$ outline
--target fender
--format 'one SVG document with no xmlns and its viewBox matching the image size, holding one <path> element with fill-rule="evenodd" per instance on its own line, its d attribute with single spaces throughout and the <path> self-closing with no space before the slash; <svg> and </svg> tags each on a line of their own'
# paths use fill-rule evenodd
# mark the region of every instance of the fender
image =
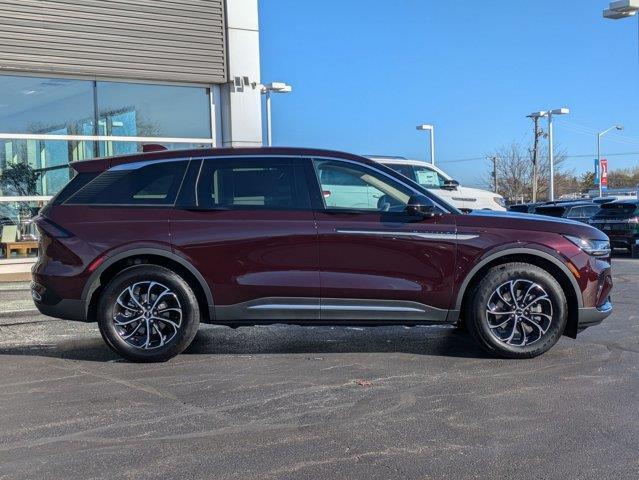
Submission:
<svg viewBox="0 0 639 480">
<path fill-rule="evenodd" d="M 155 248 L 136 248 L 131 250 L 127 250 L 106 258 L 106 259 L 91 275 L 83 290 L 81 299 L 84 301 L 88 309 L 88 303 L 93 293 L 99 285 L 99 280 L 102 273 L 108 268 L 117 262 L 124 259 L 138 255 L 151 255 L 163 257 L 176 262 L 188 270 L 197 280 L 205 294 L 209 311 L 213 313 L 213 297 L 210 289 L 206 281 L 200 272 L 189 262 L 176 254 L 169 251 Z"/>
<path fill-rule="evenodd" d="M 491 253 L 474 266 L 466 276 L 459 289 L 453 309 L 449 310 L 449 315 L 446 321 L 453 323 L 458 320 L 461 310 L 462 302 L 468 286 L 478 271 L 489 263 L 502 257 L 520 254 L 526 254 L 540 258 L 549 261 L 562 270 L 570 282 L 577 298 L 578 308 L 583 308 L 583 300 L 580 288 L 573 275 L 565 264 L 555 256 L 536 248 L 524 247 L 518 247 L 514 248 L 510 248 Z"/>
</svg>

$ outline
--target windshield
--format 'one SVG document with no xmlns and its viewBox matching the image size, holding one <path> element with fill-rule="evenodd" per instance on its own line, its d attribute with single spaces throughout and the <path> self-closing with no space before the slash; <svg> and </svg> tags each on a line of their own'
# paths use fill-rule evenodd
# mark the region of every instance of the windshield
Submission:
<svg viewBox="0 0 639 480">
<path fill-rule="evenodd" d="M 418 183 L 420 185 L 425 188 L 434 189 L 440 189 L 444 184 L 447 179 L 436 171 L 426 166 L 394 164 L 387 165 L 402 175 L 403 175 Z"/>
</svg>

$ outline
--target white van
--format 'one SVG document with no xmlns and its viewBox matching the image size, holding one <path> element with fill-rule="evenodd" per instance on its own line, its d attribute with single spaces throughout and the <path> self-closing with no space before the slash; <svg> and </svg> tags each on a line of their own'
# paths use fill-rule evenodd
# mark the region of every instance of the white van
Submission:
<svg viewBox="0 0 639 480">
<path fill-rule="evenodd" d="M 504 198 L 496 193 L 484 190 L 462 186 L 440 169 L 423 161 L 411 160 L 400 157 L 369 156 L 369 158 L 390 168 L 418 183 L 436 195 L 463 211 L 478 210 L 485 210 L 506 211 Z"/>
</svg>

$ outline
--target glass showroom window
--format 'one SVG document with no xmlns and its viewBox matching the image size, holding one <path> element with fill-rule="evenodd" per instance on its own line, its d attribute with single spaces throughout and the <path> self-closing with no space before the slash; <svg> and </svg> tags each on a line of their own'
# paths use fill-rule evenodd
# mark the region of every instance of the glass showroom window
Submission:
<svg viewBox="0 0 639 480">
<path fill-rule="evenodd" d="M 20 249 L 10 255 L 35 255 L 37 249 L 29 247 L 37 235 L 31 220 L 49 197 L 58 193 L 74 174 L 68 163 L 79 160 L 141 151 L 143 145 L 137 141 L 105 141 L 97 136 L 176 138 L 172 143 L 162 142 L 168 148 L 183 148 L 210 145 L 206 140 L 211 138 L 210 91 L 204 87 L 169 86 L 37 77 L 0 75 L 0 234 L 4 243 L 18 242 Z M 54 135 L 89 137 L 80 139 L 28 138 L 28 136 Z M 204 140 L 193 144 L 180 143 L 180 138 Z M 0 259 L 5 258 L 9 252 L 0 248 Z"/>
<path fill-rule="evenodd" d="M 173 86 L 108 82 L 97 82 L 97 92 L 99 119 L 99 135 L 118 136 L 206 138 L 211 138 L 211 129 L 209 89 L 200 87 Z M 111 142 L 100 142 L 100 155 L 114 155 L 138 151 L 135 143 Z"/>
<path fill-rule="evenodd" d="M 93 81 L 15 76 L 0 76 L 0 133 L 7 134 L 86 135 L 94 135 Z M 68 162 L 95 156 L 93 142 L 64 141 L 48 141 L 29 139 L 1 138 L 0 143 L 0 173 L 19 164 L 26 165 L 39 176 L 36 184 L 2 182 L 0 186 L 0 195 L 53 195 L 69 180 Z"/>
</svg>

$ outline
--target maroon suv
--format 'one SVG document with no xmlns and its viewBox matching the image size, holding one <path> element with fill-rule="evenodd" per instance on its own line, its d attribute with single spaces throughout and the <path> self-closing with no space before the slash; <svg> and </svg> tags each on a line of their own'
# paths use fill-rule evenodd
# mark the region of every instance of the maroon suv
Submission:
<svg viewBox="0 0 639 480">
<path fill-rule="evenodd" d="M 563 334 L 574 338 L 581 329 L 600 322 L 611 313 L 610 247 L 607 236 L 595 228 L 567 220 L 512 213 L 476 212 L 467 216 L 395 171 L 359 156 L 330 151 L 282 148 L 167 151 L 73 163 L 78 174 L 43 210 L 37 221 L 41 236 L 39 259 L 33 270 L 32 296 L 41 313 L 64 319 L 97 322 L 106 343 L 122 356 L 135 361 L 164 361 L 183 351 L 191 343 L 200 322 L 232 326 L 286 323 L 301 325 L 383 325 L 456 324 L 464 326 L 489 353 L 512 358 L 529 358 L 549 350 Z"/>
</svg>

